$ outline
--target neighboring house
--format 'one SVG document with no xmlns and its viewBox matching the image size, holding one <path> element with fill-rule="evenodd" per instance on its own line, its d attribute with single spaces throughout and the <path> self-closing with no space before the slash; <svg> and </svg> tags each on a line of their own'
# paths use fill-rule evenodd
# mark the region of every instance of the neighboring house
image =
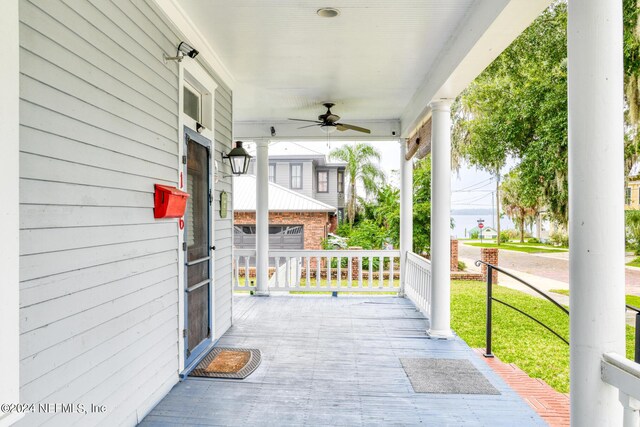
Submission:
<svg viewBox="0 0 640 427">
<path fill-rule="evenodd" d="M 480 238 L 480 233 L 482 234 L 482 238 L 485 239 L 495 239 L 497 236 L 497 231 L 491 227 L 484 227 L 481 231 L 477 226 L 468 231 L 470 237 L 473 233 L 478 233 L 478 238 Z"/>
<path fill-rule="evenodd" d="M 331 225 L 330 218 L 336 211 L 335 207 L 306 196 L 274 183 L 270 181 L 269 188 L 269 248 L 273 250 L 321 249 L 322 240 L 327 237 Z M 256 241 L 256 177 L 252 175 L 234 177 L 234 191 L 233 195 L 234 213 L 234 247 L 240 249 L 255 249 Z"/>
<path fill-rule="evenodd" d="M 625 210 L 640 210 L 640 176 L 636 176 L 630 177 L 625 190 Z"/>
<path fill-rule="evenodd" d="M 320 154 L 304 155 L 269 155 L 269 180 L 281 186 L 292 190 L 303 195 L 329 205 L 336 207 L 336 213 L 339 223 L 343 221 L 345 209 L 345 163 L 328 163 L 325 155 Z M 255 159 L 252 159 L 248 173 L 255 175 L 256 169 Z"/>
</svg>

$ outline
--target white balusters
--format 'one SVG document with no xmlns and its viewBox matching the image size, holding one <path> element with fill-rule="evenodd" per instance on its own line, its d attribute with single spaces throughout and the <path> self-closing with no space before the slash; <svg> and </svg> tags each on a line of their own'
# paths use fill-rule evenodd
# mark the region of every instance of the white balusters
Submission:
<svg viewBox="0 0 640 427">
<path fill-rule="evenodd" d="M 429 315 L 430 311 L 431 275 L 431 265 L 429 260 L 409 251 L 406 258 L 407 262 L 406 271 L 407 275 L 405 285 L 406 294 L 425 315 Z"/>
</svg>

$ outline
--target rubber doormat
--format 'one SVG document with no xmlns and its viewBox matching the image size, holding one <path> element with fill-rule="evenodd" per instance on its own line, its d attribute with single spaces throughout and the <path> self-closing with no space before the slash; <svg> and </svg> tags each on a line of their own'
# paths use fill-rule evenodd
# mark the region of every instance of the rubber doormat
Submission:
<svg viewBox="0 0 640 427">
<path fill-rule="evenodd" d="M 404 358 L 400 361 L 416 393 L 451 394 L 474 394 L 499 395 L 500 393 L 487 379 L 469 360 L 463 359 L 419 358 Z"/>
<path fill-rule="evenodd" d="M 250 375 L 260 365 L 261 359 L 261 350 L 250 349 L 215 347 L 207 354 L 193 370 L 189 376 L 200 377 L 238 379 L 243 379 Z"/>
</svg>

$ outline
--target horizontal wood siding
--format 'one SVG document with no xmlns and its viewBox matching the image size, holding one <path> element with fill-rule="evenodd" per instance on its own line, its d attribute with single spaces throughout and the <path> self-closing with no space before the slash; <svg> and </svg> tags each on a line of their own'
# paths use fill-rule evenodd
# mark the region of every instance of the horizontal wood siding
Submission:
<svg viewBox="0 0 640 427">
<path fill-rule="evenodd" d="M 214 289 L 215 304 L 214 311 L 214 337 L 219 338 L 228 330 L 232 323 L 232 258 L 233 242 L 232 238 L 233 220 L 232 185 L 231 170 L 228 161 L 220 162 L 221 167 L 220 174 L 223 175 L 215 185 L 214 219 L 215 232 L 214 236 L 216 249 L 215 254 Z M 229 88 L 217 79 L 219 85 L 215 94 L 215 159 L 221 159 L 222 153 L 228 153 L 232 146 L 232 94 Z M 220 197 L 222 190 L 226 192 L 228 201 L 226 218 L 221 218 L 220 211 Z"/>
<path fill-rule="evenodd" d="M 330 169 L 319 169 L 321 170 L 328 171 L 328 193 L 323 193 L 317 192 L 318 187 L 316 183 L 315 190 L 315 198 L 322 202 L 330 205 L 337 208 L 338 206 L 337 179 L 337 169 L 332 168 Z M 317 169 L 314 179 L 317 183 Z"/>
<path fill-rule="evenodd" d="M 153 2 L 144 0 L 21 0 L 20 5 L 20 176 L 20 254 L 21 402 L 71 402 L 104 404 L 108 412 L 72 419 L 80 425 L 135 425 L 178 380 L 179 359 L 178 336 L 178 229 L 176 220 L 153 220 L 153 184 L 177 185 L 178 151 L 178 64 L 163 64 L 162 52 L 174 53 L 180 38 L 159 15 Z M 220 191 L 226 191 L 231 199 L 231 178 L 224 178 L 215 184 L 216 213 L 215 332 L 217 338 L 231 326 L 232 213 L 230 205 L 226 220 L 219 217 Z M 232 97 L 230 89 L 220 83 L 215 99 L 215 159 L 231 149 Z M 67 424 L 65 414 L 27 414 L 20 425 Z M 223 173 L 231 173 L 227 164 L 219 161 Z"/>
</svg>

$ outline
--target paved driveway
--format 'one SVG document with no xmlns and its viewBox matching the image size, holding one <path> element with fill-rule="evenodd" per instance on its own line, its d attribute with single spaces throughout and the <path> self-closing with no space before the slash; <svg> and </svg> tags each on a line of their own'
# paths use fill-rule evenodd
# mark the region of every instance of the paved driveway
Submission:
<svg viewBox="0 0 640 427">
<path fill-rule="evenodd" d="M 569 283 L 569 270 L 568 253 L 544 254 L 530 254 L 521 252 L 506 250 L 501 250 L 499 254 L 499 265 L 505 268 L 529 274 L 559 281 Z M 640 269 L 627 267 L 626 270 L 626 290 L 627 294 L 640 295 Z M 459 257 L 466 259 L 480 259 L 480 248 L 466 245 L 460 241 L 459 250 Z"/>
</svg>

